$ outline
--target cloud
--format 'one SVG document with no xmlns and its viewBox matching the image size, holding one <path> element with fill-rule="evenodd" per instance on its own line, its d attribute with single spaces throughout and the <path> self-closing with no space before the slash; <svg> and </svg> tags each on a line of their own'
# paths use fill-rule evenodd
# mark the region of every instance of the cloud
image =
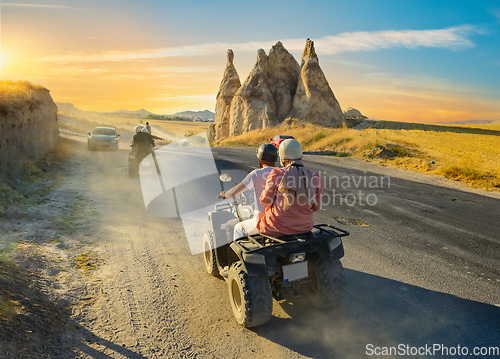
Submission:
<svg viewBox="0 0 500 359">
<path fill-rule="evenodd" d="M 87 69 L 79 68 L 55 68 L 54 71 L 63 72 L 82 73 L 88 73 L 103 72 L 103 70 L 98 68 L 91 68 Z"/>
<path fill-rule="evenodd" d="M 363 74 L 357 79 L 356 83 L 347 83 L 341 87 L 344 93 L 352 93 L 358 98 L 363 98 L 382 103 L 389 103 L 392 101 L 402 101 L 413 106 L 417 103 L 421 103 L 423 108 L 431 103 L 434 106 L 463 107 L 467 105 L 471 108 L 475 107 L 487 111 L 498 111 L 500 107 L 493 91 L 483 85 L 477 84 L 466 84 L 462 83 L 457 79 L 447 79 L 425 74 L 400 74 L 396 75 L 382 72 L 375 72 L 373 73 Z M 374 102 L 374 106 L 380 106 Z"/>
<path fill-rule="evenodd" d="M 474 47 L 474 43 L 468 39 L 469 35 L 480 32 L 475 27 L 468 25 L 444 29 L 428 30 L 381 31 L 375 32 L 364 32 L 344 33 L 334 36 L 327 36 L 314 42 L 317 49 L 321 49 L 321 54 L 334 54 L 346 52 L 372 51 L 399 47 L 413 49 L 420 47 L 441 48 L 446 48 L 452 50 L 459 50 Z"/>
<path fill-rule="evenodd" d="M 492 10 L 492 14 L 496 17 L 499 22 L 500 20 L 500 8 L 496 9 L 494 9 Z"/>
<path fill-rule="evenodd" d="M 177 96 L 173 96 L 169 94 L 162 94 L 161 97 L 151 98 L 148 100 L 153 101 L 158 101 L 162 102 L 169 101 L 188 100 L 205 101 L 209 101 L 214 102 L 216 99 L 216 94 L 202 95 L 193 95 Z"/>
<path fill-rule="evenodd" d="M 39 4 L 33 4 L 13 3 L 8 3 L 2 2 L 1 5 L 3 7 L 14 7 L 33 8 L 53 8 L 51 9 L 60 8 L 72 8 L 74 7 L 62 5 Z"/>
<path fill-rule="evenodd" d="M 193 89 L 197 88 L 196 86 L 192 86 L 176 85 L 160 85 L 159 87 L 163 88 L 180 89 Z"/>
<path fill-rule="evenodd" d="M 464 25 L 444 29 L 424 30 L 416 30 L 361 32 L 342 33 L 337 35 L 327 36 L 314 40 L 316 49 L 323 55 L 328 54 L 337 54 L 347 52 L 358 52 L 375 51 L 380 49 L 401 48 L 415 49 L 420 47 L 445 48 L 452 50 L 461 50 L 476 46 L 468 37 L 473 34 L 482 33 L 479 29 L 470 25 Z M 60 62 L 109 62 L 147 60 L 170 57 L 189 56 L 199 56 L 224 52 L 229 48 L 239 52 L 254 52 L 260 48 L 268 49 L 275 44 L 271 41 L 263 42 L 251 41 L 243 43 L 210 43 L 176 47 L 154 49 L 142 51 L 123 52 L 111 51 L 91 54 L 85 53 L 77 53 L 46 57 L 41 61 Z M 286 48 L 291 51 L 303 51 L 305 39 L 288 39 L 283 41 Z"/>
<path fill-rule="evenodd" d="M 147 71 L 149 72 L 170 73 L 197 73 L 195 74 L 214 72 L 215 70 L 213 69 L 197 67 L 159 67 L 157 68 L 148 68 Z"/>
</svg>

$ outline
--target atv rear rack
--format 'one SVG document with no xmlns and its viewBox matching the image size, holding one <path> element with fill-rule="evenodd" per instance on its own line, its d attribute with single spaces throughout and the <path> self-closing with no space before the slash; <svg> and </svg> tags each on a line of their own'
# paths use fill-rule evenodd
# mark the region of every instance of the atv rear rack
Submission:
<svg viewBox="0 0 500 359">
<path fill-rule="evenodd" d="M 326 234 L 331 238 L 348 236 L 349 232 L 339 228 L 326 224 L 313 225 L 315 229 L 320 230 L 315 232 L 311 231 L 306 233 L 301 234 L 280 236 L 279 238 L 259 233 L 259 234 L 250 235 L 234 240 L 234 243 L 239 246 L 246 252 L 250 253 L 258 250 L 262 248 L 270 248 L 279 246 L 296 244 L 298 242 L 312 242 Z M 241 242 L 249 241 L 259 248 L 248 248 Z M 264 242 L 268 242 L 265 245 Z"/>
</svg>

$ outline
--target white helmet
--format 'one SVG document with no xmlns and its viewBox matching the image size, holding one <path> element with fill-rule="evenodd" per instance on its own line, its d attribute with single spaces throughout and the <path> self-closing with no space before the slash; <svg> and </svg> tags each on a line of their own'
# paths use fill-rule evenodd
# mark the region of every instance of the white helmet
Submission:
<svg viewBox="0 0 500 359">
<path fill-rule="evenodd" d="M 134 133 L 138 133 L 141 132 L 142 128 L 142 126 L 136 126 L 134 130 L 136 132 Z"/>
<path fill-rule="evenodd" d="M 147 128 L 145 127 L 143 128 L 142 128 L 141 132 L 148 133 L 149 132 Z"/>
<path fill-rule="evenodd" d="M 279 155 L 281 159 L 290 160 L 296 160 L 301 159 L 303 155 L 302 152 L 302 147 L 299 141 L 298 141 L 294 139 L 286 139 L 280 143 L 279 148 Z"/>
</svg>

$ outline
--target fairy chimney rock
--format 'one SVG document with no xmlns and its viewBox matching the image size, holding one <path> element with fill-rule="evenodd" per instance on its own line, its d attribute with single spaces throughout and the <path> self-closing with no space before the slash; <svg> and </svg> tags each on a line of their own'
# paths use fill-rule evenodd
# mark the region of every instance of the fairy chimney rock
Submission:
<svg viewBox="0 0 500 359">
<path fill-rule="evenodd" d="M 278 124 L 273 96 L 268 84 L 267 78 L 268 74 L 268 57 L 263 49 L 259 49 L 257 55 L 257 60 L 253 69 L 243 84 L 234 96 L 230 109 L 230 128 L 229 132 L 230 136 L 235 136 L 251 130 L 276 126 Z"/>
<path fill-rule="evenodd" d="M 269 51 L 269 55 L 262 49 L 258 50 L 255 65 L 242 85 L 233 63 L 234 53 L 228 49 L 227 58 L 227 64 L 216 100 L 215 121 L 208 134 L 216 140 L 238 135 L 251 130 L 276 126 L 288 117 L 296 118 L 302 121 L 330 127 L 342 126 L 345 120 L 339 104 L 319 64 L 319 60 L 315 50 L 313 41 L 307 39 L 300 65 L 286 49 L 281 42 L 277 42 Z"/>
<path fill-rule="evenodd" d="M 303 52 L 301 60 L 301 67 L 303 66 L 306 61 L 314 61 L 319 63 L 319 60 L 315 51 L 314 44 L 314 42 L 308 38 L 306 41 L 306 45 Z"/>
<path fill-rule="evenodd" d="M 229 123 L 230 125 L 229 115 L 230 105 L 233 98 L 236 93 L 241 86 L 241 83 L 235 67 L 233 63 L 234 55 L 233 51 L 230 48 L 227 52 L 227 63 L 216 99 L 215 116 L 215 125 L 212 134 L 218 140 L 225 138 L 229 136 Z"/>
<path fill-rule="evenodd" d="M 277 119 L 281 122 L 290 115 L 300 73 L 300 66 L 293 56 L 286 49 L 281 42 L 277 42 L 271 49 L 269 52 L 268 69 L 268 82 L 275 102 Z"/>
<path fill-rule="evenodd" d="M 258 49 L 257 54 L 257 61 L 256 63 L 253 72 L 257 68 L 260 73 L 263 77 L 267 77 L 268 65 L 268 57 L 263 49 Z"/>
<path fill-rule="evenodd" d="M 305 48 L 302 56 L 301 69 L 296 93 L 293 102 L 292 112 L 291 116 L 302 120 L 303 121 L 329 127 L 340 127 L 344 122 L 344 116 L 340 106 L 322 70 L 319 65 L 319 61 L 316 54 L 313 41 L 307 39 Z"/>
</svg>

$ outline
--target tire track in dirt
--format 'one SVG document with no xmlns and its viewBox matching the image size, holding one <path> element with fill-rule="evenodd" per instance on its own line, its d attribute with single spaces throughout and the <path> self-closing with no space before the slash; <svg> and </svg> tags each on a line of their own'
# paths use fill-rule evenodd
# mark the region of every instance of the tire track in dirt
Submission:
<svg viewBox="0 0 500 359">
<path fill-rule="evenodd" d="M 106 318 L 105 322 L 88 329 L 100 333 L 104 327 L 112 328 L 112 335 L 105 340 L 124 346 L 139 357 L 178 358 L 213 357 L 204 347 L 192 340 L 185 315 L 189 311 L 183 302 L 182 291 L 178 288 L 184 286 L 179 279 L 182 270 L 174 264 L 166 264 L 169 260 L 178 255 L 179 249 L 158 240 L 161 236 L 163 228 L 141 216 L 141 224 L 133 223 L 130 228 L 125 228 L 126 235 L 122 229 L 116 238 L 110 238 L 111 243 L 106 244 L 106 264 L 102 271 L 95 274 L 101 278 L 94 283 L 99 287 L 95 292 L 106 293 L 106 300 L 95 303 L 91 309 L 92 315 L 88 316 L 86 322 L 98 323 L 100 318 Z M 100 344 L 92 347 L 108 355 L 116 355 L 117 353 Z M 89 320 L 91 316 L 96 319 Z"/>
<path fill-rule="evenodd" d="M 166 355 L 172 355 L 178 353 L 186 353 L 186 358 L 195 357 L 195 353 L 189 351 L 193 345 L 184 330 L 178 330 L 183 327 L 182 322 L 177 314 L 178 306 L 168 303 L 168 298 L 173 298 L 175 295 L 172 290 L 172 286 L 165 283 L 165 276 L 160 273 L 159 266 L 149 250 L 149 242 L 144 238 L 139 246 L 138 241 L 133 242 L 131 248 L 134 263 L 140 263 L 141 275 L 135 283 L 141 283 L 140 279 L 146 279 L 149 287 L 147 291 L 151 296 L 142 299 L 142 306 L 149 314 L 149 322 L 153 321 L 155 332 L 155 341 L 159 343 L 165 343 L 167 337 L 169 353 Z M 177 335 L 175 337 L 171 334 L 173 329 L 177 329 Z"/>
</svg>

